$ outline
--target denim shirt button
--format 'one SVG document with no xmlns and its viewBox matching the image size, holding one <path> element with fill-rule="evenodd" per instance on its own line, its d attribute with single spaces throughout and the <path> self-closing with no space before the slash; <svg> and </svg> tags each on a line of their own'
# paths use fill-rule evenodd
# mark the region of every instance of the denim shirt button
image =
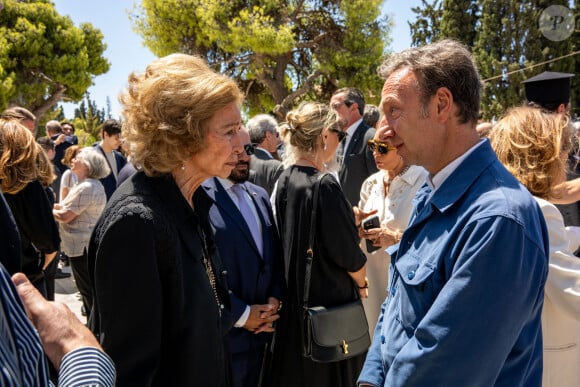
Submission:
<svg viewBox="0 0 580 387">
<path fill-rule="evenodd" d="M 381 335 L 381 343 L 384 344 L 385 344 L 386 340 L 384 335 Z"/>
<path fill-rule="evenodd" d="M 397 288 L 395 287 L 394 287 L 391 292 L 391 295 L 394 296 L 395 296 Z"/>
<path fill-rule="evenodd" d="M 413 270 L 409 272 L 407 276 L 409 280 L 412 280 L 413 279 L 415 275 L 415 270 L 414 272 Z"/>
</svg>

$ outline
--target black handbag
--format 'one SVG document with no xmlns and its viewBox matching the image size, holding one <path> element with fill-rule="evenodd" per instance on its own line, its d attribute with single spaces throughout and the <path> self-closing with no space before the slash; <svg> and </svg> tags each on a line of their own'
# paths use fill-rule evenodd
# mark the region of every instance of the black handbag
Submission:
<svg viewBox="0 0 580 387">
<path fill-rule="evenodd" d="M 303 356 L 307 357 L 316 362 L 335 362 L 347 359 L 365 353 L 371 344 L 367 319 L 360 298 L 346 304 L 327 308 L 323 306 L 308 307 L 312 264 L 314 256 L 313 249 L 319 186 L 322 178 L 321 176 L 314 185 L 312 211 L 310 226 L 309 247 L 306 254 L 305 277 L 303 300 L 304 321 L 303 328 Z"/>
</svg>

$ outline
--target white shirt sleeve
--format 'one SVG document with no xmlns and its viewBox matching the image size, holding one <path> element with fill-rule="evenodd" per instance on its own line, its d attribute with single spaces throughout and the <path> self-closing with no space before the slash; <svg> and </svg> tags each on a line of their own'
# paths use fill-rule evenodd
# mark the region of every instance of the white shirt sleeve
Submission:
<svg viewBox="0 0 580 387">
<path fill-rule="evenodd" d="M 234 325 L 234 327 L 238 328 L 242 328 L 244 326 L 248 319 L 250 314 L 250 306 L 246 306 L 245 310 L 244 312 L 236 322 Z"/>
</svg>

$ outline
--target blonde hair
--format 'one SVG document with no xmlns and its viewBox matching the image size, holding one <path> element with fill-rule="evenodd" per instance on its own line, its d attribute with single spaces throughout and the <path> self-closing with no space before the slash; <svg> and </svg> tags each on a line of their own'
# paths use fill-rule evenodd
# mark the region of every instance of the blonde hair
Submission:
<svg viewBox="0 0 580 387">
<path fill-rule="evenodd" d="M 132 73 L 129 77 L 127 91 L 119 97 L 123 107 L 123 136 L 130 145 L 132 160 L 144 170 L 147 175 L 151 176 L 169 173 L 185 160 L 202 150 L 204 140 L 207 134 L 207 122 L 220 110 L 233 103 L 241 104 L 244 96 L 234 81 L 210 69 L 204 60 L 198 57 L 184 54 L 172 54 L 154 61 L 148 65 L 145 72 L 139 75 Z"/>
<path fill-rule="evenodd" d="M 2 192 L 10 194 L 16 194 L 28 184 L 37 178 L 37 154 L 39 149 L 30 131 L 18 121 L 13 119 L 9 120 L 0 119 L 0 176 Z"/>
<path fill-rule="evenodd" d="M 333 129 L 339 126 L 338 117 L 337 113 L 326 104 L 315 102 L 302 102 L 298 108 L 287 113 L 285 122 L 280 126 L 280 133 L 286 145 L 284 161 L 284 165 L 287 166 L 294 164 L 299 158 L 305 155 L 313 155 L 321 149 L 322 140 L 321 136 L 324 129 Z"/>
<path fill-rule="evenodd" d="M 55 174 L 53 165 L 48 156 L 40 144 L 36 143 L 37 148 L 37 177 L 41 184 L 45 187 L 50 186 L 57 177 Z"/>
<path fill-rule="evenodd" d="M 502 119 L 496 123 L 489 135 L 490 142 L 498 158 L 515 177 L 535 196 L 548 200 L 553 198 L 553 187 L 564 179 L 566 171 L 567 156 L 572 146 L 572 133 L 569 128 L 568 119 L 557 114 L 546 113 L 537 108 L 523 106 L 510 109 Z"/>
<path fill-rule="evenodd" d="M 61 160 L 61 163 L 69 167 L 72 165 L 72 161 L 78 154 L 81 150 L 81 147 L 78 145 L 72 145 L 65 150 L 64 156 Z"/>
</svg>

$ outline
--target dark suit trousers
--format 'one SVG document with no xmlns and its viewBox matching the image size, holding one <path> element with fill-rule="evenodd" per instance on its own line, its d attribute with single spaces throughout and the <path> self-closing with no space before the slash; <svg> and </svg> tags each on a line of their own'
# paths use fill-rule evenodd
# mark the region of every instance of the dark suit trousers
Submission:
<svg viewBox="0 0 580 387">
<path fill-rule="evenodd" d="M 88 269 L 87 252 L 86 247 L 83 254 L 83 255 L 75 257 L 69 257 L 71 267 L 74 277 L 76 285 L 81 295 L 84 307 L 87 314 L 87 322 L 93 303 L 93 295 L 90 277 Z"/>
<path fill-rule="evenodd" d="M 257 387 L 259 382 L 265 348 L 265 344 L 263 345 L 251 345 L 247 352 L 232 354 L 233 386 L 234 387 Z M 243 328 L 231 328 L 234 329 L 245 329 Z"/>
</svg>

